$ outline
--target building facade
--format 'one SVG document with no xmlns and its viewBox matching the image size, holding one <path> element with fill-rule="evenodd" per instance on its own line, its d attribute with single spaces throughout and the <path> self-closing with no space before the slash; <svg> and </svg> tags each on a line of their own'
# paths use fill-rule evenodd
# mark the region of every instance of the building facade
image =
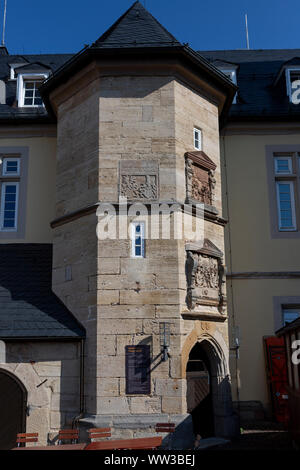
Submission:
<svg viewBox="0 0 300 470">
<path fill-rule="evenodd" d="M 227 290 L 230 315 L 231 355 L 231 369 L 234 399 L 238 402 L 241 415 L 245 420 L 272 416 L 271 399 L 265 362 L 263 338 L 274 335 L 278 329 L 299 316 L 299 260 L 298 256 L 299 232 L 299 111 L 299 50 L 244 51 L 217 51 L 204 53 L 205 57 L 225 72 L 232 73 L 239 89 L 228 120 L 223 130 L 220 142 L 223 170 L 223 192 L 224 216 L 229 220 L 226 229 Z"/>
<path fill-rule="evenodd" d="M 83 431 L 89 427 L 111 427 L 116 438 L 152 434 L 157 422 L 174 422 L 176 426 L 172 447 L 189 447 L 197 435 L 235 436 L 238 431 L 238 419 L 232 403 L 231 389 L 240 412 L 257 416 L 258 410 L 268 411 L 267 383 L 264 373 L 262 336 L 273 334 L 282 320 L 281 309 L 292 315 L 297 308 L 297 259 L 291 248 L 297 243 L 297 229 L 279 230 L 275 201 L 284 212 L 282 180 L 288 182 L 290 198 L 296 195 L 298 165 L 297 106 L 288 102 L 287 109 L 275 102 L 286 76 L 284 62 L 297 56 L 296 52 L 278 52 L 278 60 L 269 60 L 273 68 L 267 81 L 263 67 L 267 60 L 248 51 L 199 53 L 178 42 L 138 1 L 94 43 L 76 55 L 10 56 L 4 47 L 0 59 L 1 206 L 0 215 L 1 261 L 0 382 L 4 404 L 0 410 L 1 422 L 14 421 L 16 430 L 39 431 L 41 442 L 55 442 L 58 429 L 78 424 Z M 252 78 L 253 92 L 248 91 L 250 68 L 261 65 L 257 72 L 267 111 L 270 82 L 276 81 L 273 106 L 285 116 L 255 108 L 258 77 Z M 11 406 L 8 390 L 15 390 L 19 406 Z M 293 205 L 285 218 L 279 210 L 282 223 L 297 213 Z M 292 173 L 271 173 L 277 169 L 290 169 Z M 1 437 L 2 447 L 12 446 Z"/>
</svg>

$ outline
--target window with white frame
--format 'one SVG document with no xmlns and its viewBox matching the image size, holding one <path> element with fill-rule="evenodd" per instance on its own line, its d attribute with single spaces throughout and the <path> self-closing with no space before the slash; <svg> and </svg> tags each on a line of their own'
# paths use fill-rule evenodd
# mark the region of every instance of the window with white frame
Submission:
<svg viewBox="0 0 300 470">
<path fill-rule="evenodd" d="M 274 158 L 274 164 L 275 174 L 277 175 L 281 174 L 284 175 L 288 175 L 292 174 L 292 157 L 288 156 L 278 156 Z"/>
<path fill-rule="evenodd" d="M 34 107 L 43 105 L 41 97 L 38 89 L 41 83 L 41 81 L 26 80 L 24 82 L 24 106 L 29 106 Z"/>
<path fill-rule="evenodd" d="M 295 153 L 290 154 L 274 154 L 274 171 L 276 190 L 276 196 L 278 220 L 278 227 L 279 231 L 293 231 L 297 230 L 297 216 L 298 198 L 300 171 L 300 161 L 299 154 Z"/>
<path fill-rule="evenodd" d="M 132 246 L 131 251 L 131 256 L 135 258 L 144 258 L 145 256 L 145 223 L 143 222 L 134 222 L 132 223 L 131 224 L 131 242 Z"/>
<path fill-rule="evenodd" d="M 294 191 L 294 185 L 293 181 L 277 181 L 276 184 L 277 196 L 278 212 L 279 226 L 279 230 L 285 230 L 287 231 L 292 230 L 296 230 L 295 200 Z"/>
<path fill-rule="evenodd" d="M 7 157 L 3 159 L 2 164 L 3 169 L 2 172 L 2 176 L 20 176 L 20 158 L 11 157 Z"/>
<path fill-rule="evenodd" d="M 237 76 L 236 71 L 235 69 L 223 68 L 224 69 L 220 69 L 222 73 L 228 77 L 236 86 L 237 84 Z M 233 104 L 237 103 L 236 102 L 236 99 L 237 95 L 236 93 L 233 100 Z"/>
<path fill-rule="evenodd" d="M 286 69 L 286 76 L 287 94 L 289 97 L 290 102 L 293 102 L 293 94 L 297 94 L 298 97 L 300 94 L 300 68 L 298 65 L 297 67 L 293 67 L 289 68 Z"/>
<path fill-rule="evenodd" d="M 194 133 L 194 148 L 198 150 L 202 150 L 202 131 L 200 129 L 195 127 L 194 130 L 193 135 Z"/>
<path fill-rule="evenodd" d="M 39 107 L 43 106 L 43 102 L 39 92 L 39 88 L 42 82 L 47 78 L 48 74 L 19 74 L 18 77 L 17 93 L 18 95 L 18 103 L 19 107 Z"/>
<path fill-rule="evenodd" d="M 1 158 L 2 164 L 2 169 L 0 181 L 1 186 L 0 197 L 1 197 L 0 204 L 0 231 L 16 231 L 17 229 L 19 194 L 20 172 L 20 167 L 21 163 L 19 158 L 15 156 L 4 156 Z"/>
<path fill-rule="evenodd" d="M 300 317 L 300 308 L 298 307 L 283 307 L 282 312 L 282 316 L 283 326 L 285 326 L 289 323 L 290 323 Z"/>
</svg>

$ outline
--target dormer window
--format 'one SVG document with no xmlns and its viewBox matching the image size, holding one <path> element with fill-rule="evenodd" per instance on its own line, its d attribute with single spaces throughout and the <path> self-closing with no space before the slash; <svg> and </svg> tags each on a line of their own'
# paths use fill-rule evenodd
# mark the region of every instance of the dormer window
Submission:
<svg viewBox="0 0 300 470">
<path fill-rule="evenodd" d="M 225 75 L 236 85 L 237 85 L 237 78 L 236 71 L 235 69 L 223 68 L 219 70 Z M 236 96 L 238 95 L 235 95 L 233 100 L 233 104 L 237 103 L 236 102 Z"/>
<path fill-rule="evenodd" d="M 18 74 L 18 107 L 39 107 L 44 106 L 39 92 L 39 87 L 43 81 L 47 78 L 48 74 Z"/>
<path fill-rule="evenodd" d="M 300 68 L 299 66 L 294 68 L 291 67 L 286 69 L 286 76 L 287 94 L 289 97 L 290 102 L 294 104 L 299 104 L 300 100 Z"/>
</svg>

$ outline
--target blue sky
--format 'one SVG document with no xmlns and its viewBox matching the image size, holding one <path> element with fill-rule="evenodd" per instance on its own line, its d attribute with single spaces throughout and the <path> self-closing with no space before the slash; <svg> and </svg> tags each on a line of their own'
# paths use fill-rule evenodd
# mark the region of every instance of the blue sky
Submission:
<svg viewBox="0 0 300 470">
<path fill-rule="evenodd" d="M 248 14 L 250 41 L 250 48 L 256 49 L 287 48 L 300 48 L 300 4 L 299 0 L 211 0 L 206 2 L 199 0 L 142 0 L 141 3 L 146 3 L 146 8 L 180 41 L 189 43 L 191 47 L 197 50 L 228 49 L 238 49 L 246 47 L 244 14 Z M 89 44 L 99 37 L 121 14 L 132 5 L 133 0 L 52 0 L 48 1 L 38 0 L 7 0 L 6 46 L 11 54 L 78 52 L 85 44 Z M 0 0 L 1 30 L 4 0 Z"/>
</svg>

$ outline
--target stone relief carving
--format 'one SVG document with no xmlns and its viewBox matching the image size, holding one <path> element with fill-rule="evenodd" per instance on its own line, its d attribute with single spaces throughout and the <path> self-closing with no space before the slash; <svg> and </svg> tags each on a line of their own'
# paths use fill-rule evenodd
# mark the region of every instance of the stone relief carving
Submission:
<svg viewBox="0 0 300 470">
<path fill-rule="evenodd" d="M 210 206 L 213 206 L 214 200 L 214 191 L 216 183 L 215 174 L 216 165 L 212 161 L 204 152 L 186 153 L 186 177 L 187 199 L 188 200 L 198 201 Z"/>
<path fill-rule="evenodd" d="M 198 287 L 217 289 L 219 284 L 218 273 L 218 262 L 216 258 L 208 257 L 210 256 L 198 254 L 198 258 L 197 262 L 198 266 L 195 277 L 195 286 Z"/>
<path fill-rule="evenodd" d="M 121 179 L 120 194 L 122 196 L 126 196 L 129 200 L 136 199 L 157 199 L 158 192 L 156 176 L 154 175 L 122 175 Z"/>
<path fill-rule="evenodd" d="M 226 290 L 225 286 L 226 280 L 226 269 L 224 264 L 223 253 L 214 246 L 209 240 L 205 239 L 202 247 L 198 249 L 194 246 L 187 246 L 186 277 L 187 275 L 187 305 L 190 310 L 194 309 L 197 305 L 203 305 L 214 306 L 218 308 L 219 313 L 224 314 L 226 307 Z"/>
<path fill-rule="evenodd" d="M 153 161 L 144 161 L 136 160 L 128 161 L 120 161 L 120 177 L 119 192 L 120 196 L 126 197 L 129 200 L 155 200 L 159 198 L 158 175 L 158 164 Z"/>
</svg>

